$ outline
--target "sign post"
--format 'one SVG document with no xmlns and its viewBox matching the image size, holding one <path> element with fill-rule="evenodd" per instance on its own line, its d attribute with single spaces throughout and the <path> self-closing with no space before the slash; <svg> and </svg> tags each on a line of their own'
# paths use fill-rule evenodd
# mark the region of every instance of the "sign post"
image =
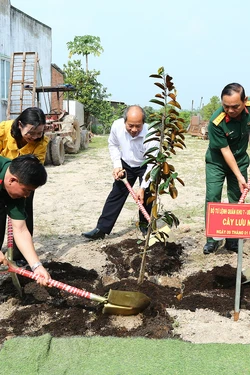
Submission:
<svg viewBox="0 0 250 375">
<path fill-rule="evenodd" d="M 235 322 L 239 319 L 241 283 L 242 266 L 243 244 L 243 238 L 250 238 L 250 204 L 238 205 L 240 204 L 222 203 L 215 203 L 209 202 L 207 207 L 206 228 L 206 236 L 216 238 L 238 238 L 237 270 L 236 279 L 235 304 L 234 315 Z"/>
</svg>

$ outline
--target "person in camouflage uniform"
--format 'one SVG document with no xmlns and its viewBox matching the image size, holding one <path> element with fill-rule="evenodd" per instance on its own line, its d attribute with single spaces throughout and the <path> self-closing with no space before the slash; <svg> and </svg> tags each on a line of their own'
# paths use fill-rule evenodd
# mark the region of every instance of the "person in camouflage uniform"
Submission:
<svg viewBox="0 0 250 375">
<path fill-rule="evenodd" d="M 244 189 L 247 188 L 247 169 L 249 165 L 249 157 L 247 151 L 249 139 L 250 125 L 250 102 L 246 96 L 244 88 L 239 83 L 230 83 L 222 89 L 221 97 L 222 105 L 211 117 L 208 127 L 208 131 L 209 145 L 205 156 L 206 166 L 206 209 L 208 202 L 220 202 L 221 200 L 223 185 L 226 178 L 227 184 L 227 194 L 229 203 L 237 203 Z M 209 254 L 215 252 L 221 243 L 211 238 L 207 238 L 207 242 L 203 249 L 204 254 Z M 226 239 L 225 246 L 227 250 L 238 252 L 238 239 Z"/>
</svg>

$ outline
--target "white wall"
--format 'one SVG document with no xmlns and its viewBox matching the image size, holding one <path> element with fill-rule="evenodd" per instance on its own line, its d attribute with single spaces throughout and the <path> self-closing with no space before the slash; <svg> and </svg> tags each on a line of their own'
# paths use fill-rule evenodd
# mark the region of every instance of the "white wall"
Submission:
<svg viewBox="0 0 250 375">
<path fill-rule="evenodd" d="M 68 102 L 67 100 L 63 100 L 63 109 L 69 112 L 69 114 L 76 116 L 76 117 L 79 122 L 79 126 L 84 125 L 84 108 L 83 104 L 77 101 L 73 100 L 69 100 L 69 103 Z M 69 104 L 69 108 L 68 109 L 68 104 Z"/>
<path fill-rule="evenodd" d="M 52 51 L 52 31 L 50 27 L 44 24 L 24 13 L 22 11 L 12 7 L 9 0 L 0 0 L 0 55 L 4 55 L 10 57 L 13 52 L 37 52 L 39 59 L 39 65 L 41 69 L 42 83 L 45 86 L 51 86 L 51 73 Z M 6 114 L 7 104 L 1 102 L 0 109 L 0 121 L 6 119 Z M 41 107 L 45 110 L 43 103 Z M 41 86 L 41 81 L 37 83 Z"/>
</svg>

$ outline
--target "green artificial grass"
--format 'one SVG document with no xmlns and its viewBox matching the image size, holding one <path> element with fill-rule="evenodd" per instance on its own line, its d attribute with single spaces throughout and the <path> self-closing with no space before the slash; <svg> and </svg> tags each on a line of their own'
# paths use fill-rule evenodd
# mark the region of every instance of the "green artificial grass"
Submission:
<svg viewBox="0 0 250 375">
<path fill-rule="evenodd" d="M 0 374 L 11 375 L 61 375 L 65 374 L 76 375 L 203 375 L 250 375 L 250 345 L 236 344 L 193 344 L 176 340 L 160 340 L 137 338 L 94 337 L 84 338 L 79 337 L 63 338 L 53 338 L 48 334 L 34 338 L 18 337 L 6 341 L 0 352 Z"/>
</svg>

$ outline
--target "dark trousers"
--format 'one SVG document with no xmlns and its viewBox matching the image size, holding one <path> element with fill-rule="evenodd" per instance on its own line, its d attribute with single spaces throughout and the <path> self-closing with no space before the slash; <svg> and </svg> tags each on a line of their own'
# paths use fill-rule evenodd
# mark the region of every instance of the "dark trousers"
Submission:
<svg viewBox="0 0 250 375">
<path fill-rule="evenodd" d="M 129 192 L 127 188 L 123 182 L 115 179 L 112 190 L 108 196 L 104 205 L 102 213 L 98 220 L 97 227 L 106 234 L 110 234 L 121 211 L 129 194 Z M 127 174 L 127 179 L 130 185 L 133 186 L 138 178 L 139 178 L 140 183 L 147 167 L 131 167 L 123 161 L 122 162 L 123 169 L 125 169 Z M 148 187 L 144 194 L 144 206 L 146 210 L 150 216 L 152 204 L 146 205 L 147 200 L 151 195 Z M 139 219 L 141 224 L 145 227 L 148 223 L 143 215 L 139 210 Z"/>
<path fill-rule="evenodd" d="M 25 209 L 27 217 L 26 220 L 26 224 L 28 229 L 32 236 L 33 234 L 33 201 L 34 193 L 33 191 L 27 199 L 26 197 L 26 202 Z M 4 202 L 0 200 L 0 248 L 1 250 L 4 240 L 4 239 L 6 228 L 6 224 L 7 210 Z M 14 240 L 13 241 L 13 259 L 16 260 L 21 259 L 24 257 L 23 256 L 17 247 Z"/>
<path fill-rule="evenodd" d="M 241 193 L 239 187 L 238 182 L 235 176 L 228 166 L 227 168 L 211 163 L 206 163 L 206 196 L 205 215 L 206 217 L 207 202 L 221 202 L 223 185 L 226 178 L 227 186 L 227 195 L 229 203 L 238 203 L 241 196 Z M 238 167 L 247 182 L 247 172 L 248 164 L 247 162 L 242 165 Z M 208 243 L 215 241 L 211 238 L 207 238 Z M 233 239 L 228 239 L 228 242 L 235 240 Z"/>
</svg>

